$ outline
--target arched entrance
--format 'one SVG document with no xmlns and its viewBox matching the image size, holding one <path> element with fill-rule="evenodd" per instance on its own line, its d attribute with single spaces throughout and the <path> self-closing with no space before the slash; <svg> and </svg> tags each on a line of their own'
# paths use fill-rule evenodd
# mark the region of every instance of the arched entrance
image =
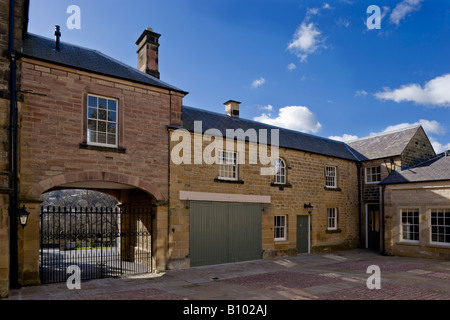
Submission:
<svg viewBox="0 0 450 320">
<path fill-rule="evenodd" d="M 168 205 L 161 192 L 148 182 L 130 176 L 100 172 L 81 172 L 76 174 L 67 174 L 50 178 L 32 187 L 27 198 L 36 200 L 22 200 L 20 205 L 25 205 L 31 213 L 28 225 L 21 233 L 19 240 L 19 272 L 22 276 L 22 285 L 65 281 L 68 275 L 66 270 L 68 266 L 79 266 L 82 272 L 82 279 L 89 279 L 166 270 L 167 225 L 160 221 L 167 222 Z M 117 207 L 92 206 L 84 207 L 77 206 L 61 207 L 53 205 L 49 208 L 41 205 L 41 195 L 59 190 L 81 190 L 95 191 L 111 195 L 117 199 Z"/>
<path fill-rule="evenodd" d="M 152 272 L 152 221 L 154 204 L 141 207 L 122 206 L 115 198 L 102 192 L 83 189 L 66 189 L 49 192 L 43 195 L 40 216 L 40 245 L 39 268 L 40 281 L 44 284 L 56 282 L 64 282 L 74 272 L 79 272 L 80 280 L 86 280 Z"/>
</svg>

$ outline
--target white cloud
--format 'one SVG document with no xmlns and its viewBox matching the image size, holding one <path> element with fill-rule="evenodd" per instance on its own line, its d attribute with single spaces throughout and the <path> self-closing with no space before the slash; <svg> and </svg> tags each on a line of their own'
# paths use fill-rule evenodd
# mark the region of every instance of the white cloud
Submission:
<svg viewBox="0 0 450 320">
<path fill-rule="evenodd" d="M 307 24 L 303 21 L 296 31 L 292 39 L 287 48 L 299 57 L 301 62 L 305 62 L 309 54 L 313 53 L 318 49 L 323 46 L 324 39 L 321 36 L 321 31 L 317 29 L 314 23 Z"/>
<path fill-rule="evenodd" d="M 304 132 L 309 132 L 316 133 L 321 129 L 322 125 L 318 122 L 316 117 L 307 107 L 303 106 L 287 106 L 280 109 L 277 117 L 272 117 L 264 113 L 260 117 L 255 117 L 253 120 L 271 125 L 293 130 Z"/>
<path fill-rule="evenodd" d="M 294 63 L 290 63 L 287 68 L 291 71 L 296 69 L 297 67 Z"/>
<path fill-rule="evenodd" d="M 253 87 L 251 88 L 256 88 L 264 84 L 266 81 L 262 76 L 261 78 L 253 81 L 251 86 Z"/>
<path fill-rule="evenodd" d="M 381 100 L 391 100 L 398 103 L 408 101 L 414 102 L 418 104 L 428 105 L 443 106 L 445 107 L 450 106 L 450 73 L 435 78 L 429 81 L 422 87 L 418 84 L 412 84 L 404 85 L 397 89 L 391 90 L 388 88 L 384 88 L 384 91 L 375 93 L 375 97 Z"/>
<path fill-rule="evenodd" d="M 337 27 L 338 26 L 342 26 L 348 28 L 350 26 L 350 22 L 348 18 L 344 18 L 340 17 L 339 18 L 336 22 Z"/>
<path fill-rule="evenodd" d="M 322 7 L 322 9 L 333 9 L 328 3 L 324 3 Z"/>
<path fill-rule="evenodd" d="M 435 138 L 430 137 L 430 141 L 436 153 L 438 154 L 448 150 L 450 150 L 450 143 L 445 144 L 447 145 L 442 144 L 434 139 Z"/>
<path fill-rule="evenodd" d="M 423 0 L 404 0 L 398 4 L 397 5 L 393 10 L 390 16 L 390 22 L 399 25 L 400 21 L 406 17 L 409 13 L 416 11 L 420 9 L 420 5 Z"/>
<path fill-rule="evenodd" d="M 319 14 L 320 9 L 318 8 L 308 8 L 307 11 L 307 16 L 315 15 Z"/>
<path fill-rule="evenodd" d="M 429 134 L 429 133 L 434 134 L 441 135 L 445 134 L 446 130 L 445 129 L 438 121 L 434 120 L 429 120 L 421 119 L 417 122 L 413 123 L 403 123 L 386 127 L 382 132 L 386 132 L 391 131 L 398 130 L 416 125 L 422 125 L 423 129 Z"/>
<path fill-rule="evenodd" d="M 266 105 L 268 106 L 264 106 L 261 108 L 265 110 L 272 111 L 273 110 L 273 106 L 271 105 Z"/>
<path fill-rule="evenodd" d="M 358 139 L 358 136 L 355 135 L 345 134 L 341 136 L 330 136 L 329 139 L 345 142 L 346 142 Z"/>
<path fill-rule="evenodd" d="M 366 96 L 368 93 L 364 90 L 357 90 L 355 94 L 355 96 Z"/>
</svg>

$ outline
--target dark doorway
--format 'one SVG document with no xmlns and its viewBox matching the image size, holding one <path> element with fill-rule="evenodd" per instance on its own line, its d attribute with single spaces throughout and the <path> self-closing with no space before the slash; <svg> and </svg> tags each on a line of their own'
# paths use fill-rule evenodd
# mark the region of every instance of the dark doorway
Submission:
<svg viewBox="0 0 450 320">
<path fill-rule="evenodd" d="M 368 244 L 367 242 L 368 249 L 375 250 L 380 250 L 380 209 L 379 204 L 367 204 L 367 220 Z"/>
</svg>

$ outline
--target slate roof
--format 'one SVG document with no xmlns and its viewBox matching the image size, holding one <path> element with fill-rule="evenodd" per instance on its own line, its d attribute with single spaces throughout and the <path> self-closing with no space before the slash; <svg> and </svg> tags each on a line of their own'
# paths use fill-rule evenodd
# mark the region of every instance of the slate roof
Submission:
<svg viewBox="0 0 450 320">
<path fill-rule="evenodd" d="M 413 167 L 408 168 L 401 171 L 395 171 L 381 182 L 381 184 L 398 184 L 405 183 L 424 182 L 437 181 L 450 180 L 450 154 L 446 156 L 444 152 L 424 162 Z"/>
<path fill-rule="evenodd" d="M 271 144 L 271 129 L 279 129 L 279 146 L 281 147 L 334 157 L 355 161 L 357 160 L 345 143 L 308 134 L 273 126 L 258 122 L 236 117 L 233 117 L 205 110 L 183 106 L 183 127 L 189 131 L 194 133 L 194 121 L 202 121 L 202 134 L 208 129 L 214 128 L 219 130 L 224 138 L 226 135 L 226 129 L 242 129 L 244 132 L 253 128 L 258 134 L 260 129 L 267 129 L 267 143 Z"/>
<path fill-rule="evenodd" d="M 184 93 L 186 92 L 147 74 L 114 59 L 98 51 L 62 42 L 60 44 L 60 51 L 55 50 L 55 41 L 50 39 L 33 34 L 27 33 L 24 38 L 22 55 L 28 57 L 52 63 L 75 68 L 81 70 L 131 81 Z"/>
<path fill-rule="evenodd" d="M 361 161 L 392 157 L 401 155 L 403 151 L 421 126 L 417 125 L 411 127 L 379 134 L 347 142 L 347 144 L 358 158 Z"/>
</svg>

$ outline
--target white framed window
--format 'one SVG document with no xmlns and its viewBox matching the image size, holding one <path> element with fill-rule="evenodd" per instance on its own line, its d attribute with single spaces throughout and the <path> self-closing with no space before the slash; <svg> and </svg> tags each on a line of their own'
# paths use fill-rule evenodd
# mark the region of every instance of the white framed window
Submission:
<svg viewBox="0 0 450 320">
<path fill-rule="evenodd" d="M 335 166 L 326 166 L 325 168 L 326 186 L 326 187 L 331 188 L 337 188 L 337 167 Z"/>
<path fill-rule="evenodd" d="M 337 230 L 337 208 L 327 208 L 327 229 L 330 230 Z"/>
<path fill-rule="evenodd" d="M 89 94 L 87 98 L 88 99 L 87 108 L 87 143 L 91 145 L 117 147 L 118 145 L 118 101 L 115 99 Z"/>
<path fill-rule="evenodd" d="M 285 215 L 280 215 L 282 216 L 274 216 L 274 240 L 277 241 L 282 241 L 287 239 L 286 233 L 287 225 L 287 220 Z"/>
<path fill-rule="evenodd" d="M 379 166 L 373 166 L 375 167 L 370 167 L 366 168 L 366 173 L 365 175 L 366 179 L 366 183 L 370 184 L 371 183 L 377 183 L 381 181 L 381 167 Z"/>
<path fill-rule="evenodd" d="M 418 242 L 419 240 L 419 209 L 401 209 L 401 236 L 403 241 L 407 241 Z"/>
<path fill-rule="evenodd" d="M 276 159 L 274 167 L 274 184 L 286 184 L 286 164 L 284 160 L 280 158 Z"/>
<path fill-rule="evenodd" d="M 237 152 L 232 152 L 219 150 L 218 152 L 219 174 L 218 178 L 220 179 L 227 180 L 238 180 L 238 171 Z"/>
<path fill-rule="evenodd" d="M 431 209 L 431 242 L 433 243 L 450 245 L 450 209 Z"/>
</svg>

